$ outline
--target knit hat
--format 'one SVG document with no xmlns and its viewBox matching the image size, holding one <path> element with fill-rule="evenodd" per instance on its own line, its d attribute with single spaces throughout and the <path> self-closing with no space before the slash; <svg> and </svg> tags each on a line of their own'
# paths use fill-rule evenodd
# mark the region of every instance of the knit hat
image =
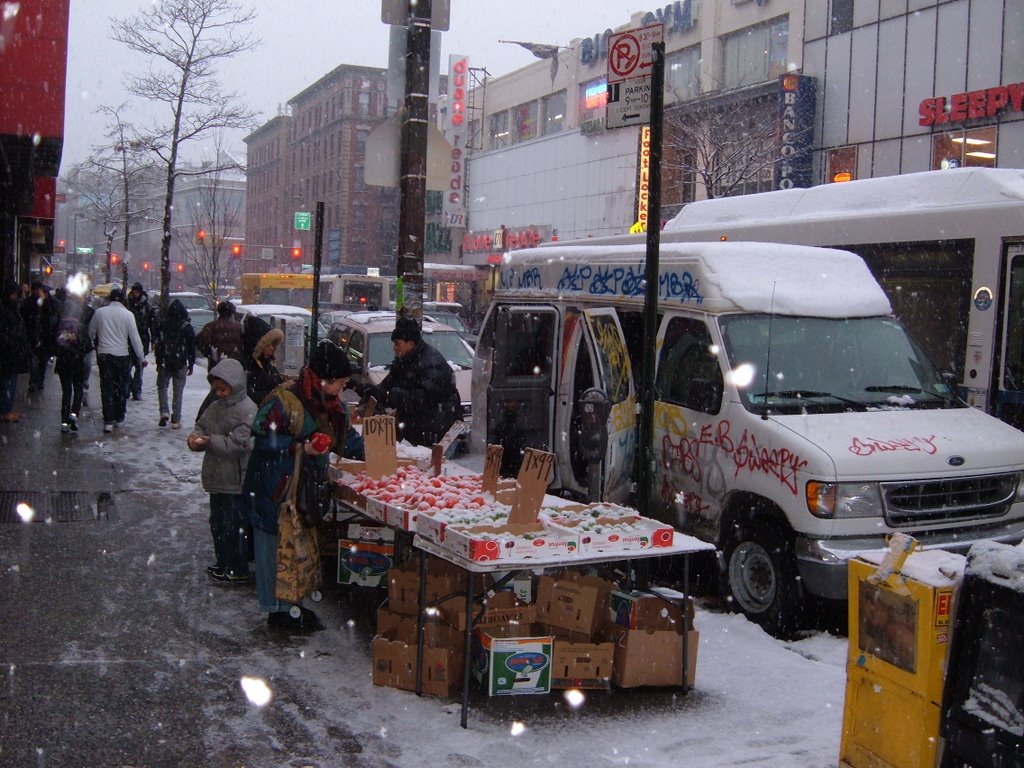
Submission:
<svg viewBox="0 0 1024 768">
<path fill-rule="evenodd" d="M 322 379 L 350 378 L 352 371 L 351 365 L 346 353 L 330 340 L 325 340 L 319 343 L 309 362 L 310 368 Z"/>
<path fill-rule="evenodd" d="M 131 287 L 131 291 L 135 292 L 144 293 L 144 288 L 141 282 L 135 282 Z"/>
<path fill-rule="evenodd" d="M 421 339 L 421 332 L 419 326 L 415 320 L 411 318 L 401 317 L 396 318 L 395 328 L 391 335 L 392 341 L 402 340 L 411 341 L 418 344 Z"/>
</svg>

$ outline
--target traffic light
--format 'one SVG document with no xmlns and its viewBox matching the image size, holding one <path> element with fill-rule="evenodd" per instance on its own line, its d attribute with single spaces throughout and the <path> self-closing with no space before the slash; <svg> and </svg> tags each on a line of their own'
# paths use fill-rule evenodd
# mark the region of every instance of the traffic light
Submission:
<svg viewBox="0 0 1024 768">
<path fill-rule="evenodd" d="M 178 273 L 183 273 L 185 270 L 185 266 L 183 263 L 179 263 L 176 265 L 176 269 Z"/>
<path fill-rule="evenodd" d="M 48 264 L 43 267 L 43 273 L 48 276 L 53 274 L 53 266 Z"/>
<path fill-rule="evenodd" d="M 110 257 L 110 261 L 111 265 L 116 265 L 118 264 L 120 260 L 118 254 L 114 253 L 112 253 Z"/>
<path fill-rule="evenodd" d="M 234 243 L 232 246 L 231 251 L 232 256 L 236 258 L 241 256 L 242 252 L 242 245 L 238 243 Z"/>
<path fill-rule="evenodd" d="M 203 245 L 201 244 L 205 244 L 206 236 L 205 229 L 200 228 L 197 233 L 197 243 Z"/>
<path fill-rule="evenodd" d="M 143 262 L 142 267 L 144 271 L 149 271 L 149 270 L 151 266 L 150 262 L 146 261 L 147 262 Z"/>
<path fill-rule="evenodd" d="M 293 247 L 291 251 L 291 257 L 296 260 L 302 259 L 302 247 Z"/>
</svg>

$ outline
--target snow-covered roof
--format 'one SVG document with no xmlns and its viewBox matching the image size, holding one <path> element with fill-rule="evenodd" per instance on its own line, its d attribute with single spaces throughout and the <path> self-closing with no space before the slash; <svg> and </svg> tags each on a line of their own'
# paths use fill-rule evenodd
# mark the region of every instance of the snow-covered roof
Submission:
<svg viewBox="0 0 1024 768">
<path fill-rule="evenodd" d="M 686 205 L 663 229 L 663 236 L 670 239 L 672 231 L 738 224 L 745 226 L 791 224 L 807 221 L 888 215 L 898 211 L 952 208 L 960 209 L 1004 203 L 1020 206 L 1024 203 L 1024 169 L 961 168 L 858 180 L 850 182 L 700 201 Z"/>
<path fill-rule="evenodd" d="M 662 306 L 686 306 L 712 313 L 737 312 L 771 312 L 782 315 L 833 317 L 858 317 L 890 314 L 892 306 L 860 256 L 841 250 L 769 243 L 741 242 L 662 243 L 660 246 L 658 299 Z M 570 244 L 509 252 L 502 261 L 498 295 L 546 298 L 574 295 L 615 303 L 644 301 L 646 244 L 577 245 Z"/>
</svg>

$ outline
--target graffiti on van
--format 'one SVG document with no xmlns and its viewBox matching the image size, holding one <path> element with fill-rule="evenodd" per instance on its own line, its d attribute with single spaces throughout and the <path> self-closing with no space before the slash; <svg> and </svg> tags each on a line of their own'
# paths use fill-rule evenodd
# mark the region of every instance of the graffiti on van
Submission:
<svg viewBox="0 0 1024 768">
<path fill-rule="evenodd" d="M 868 438 L 862 439 L 858 437 L 853 438 L 848 450 L 858 456 L 869 456 L 877 452 L 907 451 L 914 452 L 923 452 L 933 455 L 938 451 L 935 444 L 936 434 L 928 436 L 916 436 L 905 438 L 882 440 L 874 438 Z"/>
<path fill-rule="evenodd" d="M 678 464 L 693 481 L 699 484 L 702 480 L 703 468 L 716 463 L 707 461 L 705 448 L 709 446 L 721 450 L 733 466 L 734 478 L 744 471 L 774 477 L 795 496 L 798 492 L 797 473 L 809 463 L 797 454 L 786 448 L 769 448 L 759 445 L 757 435 L 745 428 L 738 439 L 733 438 L 731 423 L 725 418 L 714 424 L 702 424 L 697 434 L 675 438 L 667 433 L 662 440 L 662 451 L 665 456 L 674 458 L 669 464 Z"/>
<path fill-rule="evenodd" d="M 634 265 L 594 267 L 586 264 L 566 264 L 552 286 L 545 286 L 544 274 L 539 267 L 531 267 L 520 273 L 514 268 L 501 269 L 499 280 L 499 290 L 556 290 L 559 294 L 570 293 L 627 298 L 643 297 L 646 284 L 644 263 L 640 261 Z M 677 301 L 681 304 L 691 302 L 702 304 L 704 299 L 698 279 L 688 270 L 678 271 L 661 271 L 658 280 L 658 296 L 660 300 Z M 548 280 L 553 280 L 554 276 L 547 272 Z"/>
</svg>

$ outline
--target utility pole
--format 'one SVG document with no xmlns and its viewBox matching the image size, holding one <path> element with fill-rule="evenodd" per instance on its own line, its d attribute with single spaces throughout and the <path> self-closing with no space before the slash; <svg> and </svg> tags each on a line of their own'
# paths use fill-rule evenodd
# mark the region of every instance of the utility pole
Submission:
<svg viewBox="0 0 1024 768">
<path fill-rule="evenodd" d="M 396 306 L 399 311 L 421 323 L 424 281 L 423 277 L 428 126 L 429 110 L 429 64 L 430 60 L 432 0 L 409 0 L 407 23 L 407 37 L 404 111 L 401 132 L 399 248 L 397 263 L 398 292 Z"/>
</svg>

